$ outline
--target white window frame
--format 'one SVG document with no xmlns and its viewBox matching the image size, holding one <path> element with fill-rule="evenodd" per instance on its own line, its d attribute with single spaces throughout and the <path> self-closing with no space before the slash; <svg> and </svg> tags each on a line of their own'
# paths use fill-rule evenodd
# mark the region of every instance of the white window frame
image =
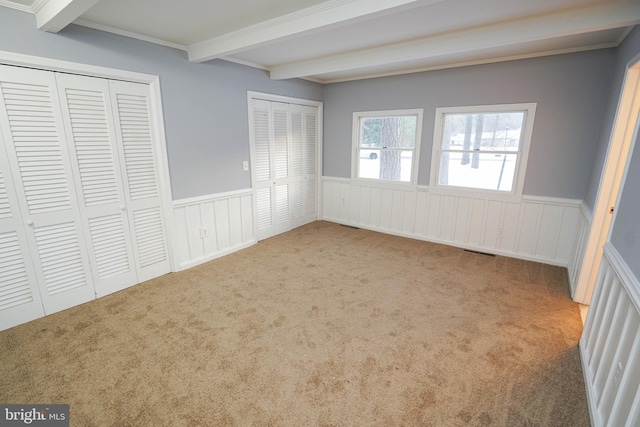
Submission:
<svg viewBox="0 0 640 427">
<path fill-rule="evenodd" d="M 352 135 L 352 168 L 351 179 L 359 181 L 373 183 L 381 183 L 400 186 L 415 186 L 417 182 L 420 153 L 420 147 L 422 138 L 423 116 L 423 109 L 402 109 L 398 110 L 388 110 L 353 112 Z M 412 168 L 409 181 L 397 181 L 369 178 L 362 178 L 358 177 L 360 145 L 360 121 L 362 118 L 383 117 L 388 117 L 391 116 L 416 116 L 416 139 L 413 153 Z"/>
<path fill-rule="evenodd" d="M 537 103 L 516 103 L 514 104 L 505 104 L 447 107 L 436 108 L 430 179 L 430 191 L 442 194 L 448 194 L 476 196 L 483 194 L 488 197 L 506 199 L 519 199 L 522 195 L 525 178 L 536 108 Z M 524 126 L 518 151 L 511 153 L 517 155 L 514 175 L 515 177 L 511 192 L 504 191 L 466 187 L 443 185 L 438 184 L 439 171 L 442 152 L 442 140 L 444 128 L 444 118 L 446 114 L 482 114 L 502 112 L 520 112 L 525 111 Z"/>
</svg>

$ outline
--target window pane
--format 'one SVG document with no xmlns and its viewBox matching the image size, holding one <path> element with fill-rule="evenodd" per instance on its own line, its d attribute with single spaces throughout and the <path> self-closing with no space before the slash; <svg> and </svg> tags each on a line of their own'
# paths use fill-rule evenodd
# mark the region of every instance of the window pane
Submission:
<svg viewBox="0 0 640 427">
<path fill-rule="evenodd" d="M 478 113 L 468 114 L 444 114 L 444 128 L 442 144 L 442 149 L 461 150 L 504 151 L 519 151 L 525 112 L 515 112 Z"/>
<path fill-rule="evenodd" d="M 492 154 L 449 152 L 443 152 L 441 158 L 438 185 L 465 187 L 490 190 L 511 191 L 513 186 L 517 154 Z"/>
<path fill-rule="evenodd" d="M 360 141 L 359 143 L 361 148 L 415 148 L 417 116 L 392 116 L 390 117 L 373 117 L 361 118 Z"/>
<path fill-rule="evenodd" d="M 402 150 L 369 150 L 361 149 L 358 161 L 358 178 L 379 179 L 392 181 L 411 182 L 411 175 L 413 159 L 413 152 Z"/>
</svg>

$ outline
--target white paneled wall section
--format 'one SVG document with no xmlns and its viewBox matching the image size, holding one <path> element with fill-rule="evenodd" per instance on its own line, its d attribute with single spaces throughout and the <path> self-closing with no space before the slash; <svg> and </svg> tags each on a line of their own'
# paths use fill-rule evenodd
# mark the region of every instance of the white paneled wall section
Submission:
<svg viewBox="0 0 640 427">
<path fill-rule="evenodd" d="M 471 249 L 563 266 L 567 266 L 571 257 L 580 214 L 579 200 L 524 196 L 518 202 L 496 199 L 434 194 L 427 187 L 403 188 L 374 183 L 362 183 L 348 179 L 324 177 L 323 182 L 323 207 L 322 218 L 329 221 Z"/>
<path fill-rule="evenodd" d="M 591 227 L 591 223 L 592 213 L 583 201 L 580 205 L 580 210 L 572 253 L 567 267 L 572 298 L 574 296 L 583 262 L 586 247 Z"/>
<path fill-rule="evenodd" d="M 222 256 L 251 245 L 256 242 L 255 237 L 254 222 L 253 193 L 251 189 L 174 201 L 175 238 L 175 246 L 176 270 L 182 270 Z"/>
<path fill-rule="evenodd" d="M 580 344 L 582 363 L 593 427 L 606 426 L 640 426 L 640 284 L 613 246 L 606 242 L 593 297 Z"/>
</svg>

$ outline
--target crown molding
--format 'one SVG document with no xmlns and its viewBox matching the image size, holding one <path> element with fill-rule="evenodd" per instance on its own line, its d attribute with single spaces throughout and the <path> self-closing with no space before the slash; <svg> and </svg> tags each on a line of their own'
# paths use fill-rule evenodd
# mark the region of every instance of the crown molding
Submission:
<svg viewBox="0 0 640 427">
<path fill-rule="evenodd" d="M 163 46 L 185 51 L 187 51 L 187 46 L 182 45 L 151 37 L 145 36 L 137 33 L 131 32 L 108 26 L 81 19 L 76 19 L 73 23 L 81 26 L 115 34 Z"/>
<path fill-rule="evenodd" d="M 0 0 L 0 7 L 5 7 L 24 12 L 29 12 L 33 13 L 33 6 L 24 5 L 8 0 Z"/>
<path fill-rule="evenodd" d="M 31 12 L 35 14 L 39 12 L 40 10 L 49 0 L 36 0 L 31 6 Z"/>
</svg>

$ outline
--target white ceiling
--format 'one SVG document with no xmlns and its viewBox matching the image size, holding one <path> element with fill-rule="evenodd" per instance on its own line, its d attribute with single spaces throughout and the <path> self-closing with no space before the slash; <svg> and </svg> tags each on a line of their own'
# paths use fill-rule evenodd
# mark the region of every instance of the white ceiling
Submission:
<svg viewBox="0 0 640 427">
<path fill-rule="evenodd" d="M 184 50 L 192 62 L 224 59 L 268 70 L 273 79 L 301 77 L 321 82 L 332 82 L 450 67 L 618 46 L 634 25 L 640 22 L 640 0 L 232 0 L 0 0 L 0 5 L 35 13 L 38 29 L 57 33 L 72 23 L 112 32 Z"/>
</svg>

